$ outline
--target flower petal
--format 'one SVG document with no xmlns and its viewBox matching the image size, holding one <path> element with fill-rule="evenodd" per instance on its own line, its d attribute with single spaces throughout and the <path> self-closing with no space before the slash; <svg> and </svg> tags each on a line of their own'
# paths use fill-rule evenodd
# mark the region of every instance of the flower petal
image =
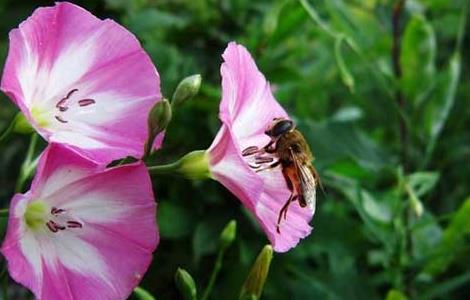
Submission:
<svg viewBox="0 0 470 300">
<path fill-rule="evenodd" d="M 224 62 L 221 67 L 222 83 L 222 98 L 219 117 L 226 124 L 231 126 L 232 131 L 240 145 L 241 149 L 250 146 L 250 139 L 263 137 L 265 139 L 264 131 L 274 118 L 281 117 L 287 117 L 286 113 L 273 96 L 269 85 L 264 76 L 258 69 L 253 59 L 246 48 L 231 41 L 223 54 Z"/>
<path fill-rule="evenodd" d="M 314 212 L 308 208 L 302 208 L 297 201 L 290 204 L 286 215 L 286 219 L 282 218 L 279 227 L 280 233 L 277 232 L 277 222 L 280 211 L 290 196 L 290 192 L 280 169 L 280 168 L 264 171 L 260 173 L 263 179 L 264 189 L 256 205 L 255 214 L 262 226 L 272 244 L 274 250 L 278 252 L 284 252 L 296 246 L 300 240 L 309 235 L 312 229 L 309 223 L 311 220 Z"/>
<path fill-rule="evenodd" d="M 215 179 L 220 182 L 236 196 L 237 196 L 244 205 L 249 209 L 254 210 L 256 205 L 256 200 L 259 196 L 262 190 L 263 186 L 262 180 L 248 166 L 240 155 L 240 151 L 234 142 L 229 128 L 223 124 L 212 144 L 207 151 L 209 158 L 210 170 Z"/>
<path fill-rule="evenodd" d="M 82 8 L 67 2 L 59 2 L 53 7 L 39 8 L 24 22 L 10 33 L 10 48 L 0 88 L 10 96 L 41 135 L 46 139 L 75 146 L 90 157 L 104 163 L 130 155 L 141 158 L 147 134 L 147 116 L 150 109 L 161 98 L 159 76 L 150 59 L 134 36 L 123 27 L 111 20 L 100 20 Z"/>
<path fill-rule="evenodd" d="M 105 169 L 63 145 L 51 144 L 40 159 L 38 174 L 33 183 L 31 191 L 24 195 L 16 195 L 12 202 L 7 237 L 2 246 L 1 251 L 8 261 L 8 267 L 12 278 L 31 289 L 38 299 L 125 299 L 140 281 L 151 262 L 152 254 L 158 243 L 158 235 L 156 223 L 156 208 L 150 179 L 145 165 L 141 162 L 135 164 Z M 28 203 L 37 200 L 42 201 L 48 207 L 60 209 L 61 213 L 47 215 L 45 220 L 50 219 L 65 226 L 69 220 L 79 223 L 80 227 L 68 227 L 53 233 L 45 224 L 33 230 L 27 226 L 24 220 L 25 208 Z"/>
</svg>

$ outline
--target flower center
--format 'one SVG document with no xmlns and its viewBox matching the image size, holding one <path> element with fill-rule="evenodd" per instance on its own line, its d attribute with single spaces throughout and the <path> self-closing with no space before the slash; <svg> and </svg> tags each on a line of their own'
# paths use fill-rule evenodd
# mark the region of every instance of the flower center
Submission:
<svg viewBox="0 0 470 300">
<path fill-rule="evenodd" d="M 53 207 L 49 211 L 48 207 L 43 201 L 38 200 L 32 202 L 27 205 L 24 217 L 25 222 L 28 228 L 31 230 L 37 231 L 39 229 L 44 225 L 50 231 L 54 233 L 68 229 L 82 228 L 83 226 L 82 222 L 76 220 L 64 209 Z"/>
<path fill-rule="evenodd" d="M 75 88 L 75 89 L 70 90 L 64 97 L 57 102 L 55 107 L 59 110 L 55 113 L 54 117 L 58 122 L 63 123 L 68 123 L 68 122 L 65 117 L 64 119 L 64 113 L 73 105 L 77 103 L 79 108 L 84 107 L 95 104 L 97 102 L 93 99 L 89 98 L 84 98 L 76 100 L 76 102 L 72 99 L 74 94 L 78 92 L 79 90 Z"/>
<path fill-rule="evenodd" d="M 51 232 L 56 233 L 68 229 L 82 228 L 83 224 L 75 219 L 65 210 L 60 208 L 52 207 L 50 211 L 50 215 L 51 215 L 50 219 L 46 222 L 46 226 Z"/>
<path fill-rule="evenodd" d="M 35 201 L 28 204 L 25 211 L 24 218 L 25 222 L 29 229 L 36 230 L 44 223 L 46 215 L 47 215 L 47 206 L 41 201 Z"/>
</svg>

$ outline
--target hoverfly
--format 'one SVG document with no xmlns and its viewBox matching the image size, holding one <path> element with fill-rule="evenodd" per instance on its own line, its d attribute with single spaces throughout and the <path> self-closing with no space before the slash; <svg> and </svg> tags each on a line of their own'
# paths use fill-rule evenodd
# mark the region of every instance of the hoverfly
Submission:
<svg viewBox="0 0 470 300">
<path fill-rule="evenodd" d="M 250 156 L 255 155 L 255 161 L 256 165 L 249 165 L 258 172 L 274 168 L 280 165 L 282 169 L 282 173 L 291 194 L 279 212 L 276 229 L 280 235 L 280 225 L 282 218 L 286 219 L 289 206 L 292 202 L 298 201 L 301 207 L 309 207 L 314 213 L 316 202 L 316 188 L 317 184 L 321 185 L 319 176 L 312 164 L 313 156 L 309 147 L 304 137 L 296 127 L 293 121 L 283 118 L 275 118 L 264 133 L 272 139 L 267 145 L 260 149 L 255 146 L 250 146 L 242 151 L 242 156 Z M 262 156 L 267 153 L 276 157 Z M 265 164 L 270 162 L 270 164 L 261 168 L 261 164 Z"/>
</svg>

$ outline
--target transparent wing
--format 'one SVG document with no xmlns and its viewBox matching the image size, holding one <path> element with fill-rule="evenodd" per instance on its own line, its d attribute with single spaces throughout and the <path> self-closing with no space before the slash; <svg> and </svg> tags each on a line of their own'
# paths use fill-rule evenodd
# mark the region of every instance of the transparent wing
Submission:
<svg viewBox="0 0 470 300">
<path fill-rule="evenodd" d="M 314 175 L 310 166 L 304 164 L 300 164 L 296 163 L 298 168 L 299 175 L 302 192 L 304 198 L 308 206 L 309 206 L 313 213 L 315 212 L 316 202 L 316 186 L 317 184 Z"/>
</svg>

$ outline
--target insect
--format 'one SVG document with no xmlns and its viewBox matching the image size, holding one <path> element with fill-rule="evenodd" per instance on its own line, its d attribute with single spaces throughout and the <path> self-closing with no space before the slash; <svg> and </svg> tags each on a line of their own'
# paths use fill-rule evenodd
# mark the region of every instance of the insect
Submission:
<svg viewBox="0 0 470 300">
<path fill-rule="evenodd" d="M 256 146 L 250 146 L 242 151 L 242 156 L 254 156 L 255 165 L 249 165 L 258 172 L 263 171 L 281 166 L 283 176 L 289 189 L 291 194 L 279 212 L 276 229 L 280 235 L 280 225 L 282 218 L 286 219 L 289 206 L 292 202 L 298 201 L 300 207 L 309 207 L 314 213 L 316 202 L 316 188 L 317 184 L 321 185 L 319 176 L 312 164 L 313 156 L 311 151 L 305 139 L 299 130 L 297 130 L 294 122 L 285 118 L 275 118 L 264 133 L 272 139 L 269 143 L 261 149 Z"/>
</svg>

